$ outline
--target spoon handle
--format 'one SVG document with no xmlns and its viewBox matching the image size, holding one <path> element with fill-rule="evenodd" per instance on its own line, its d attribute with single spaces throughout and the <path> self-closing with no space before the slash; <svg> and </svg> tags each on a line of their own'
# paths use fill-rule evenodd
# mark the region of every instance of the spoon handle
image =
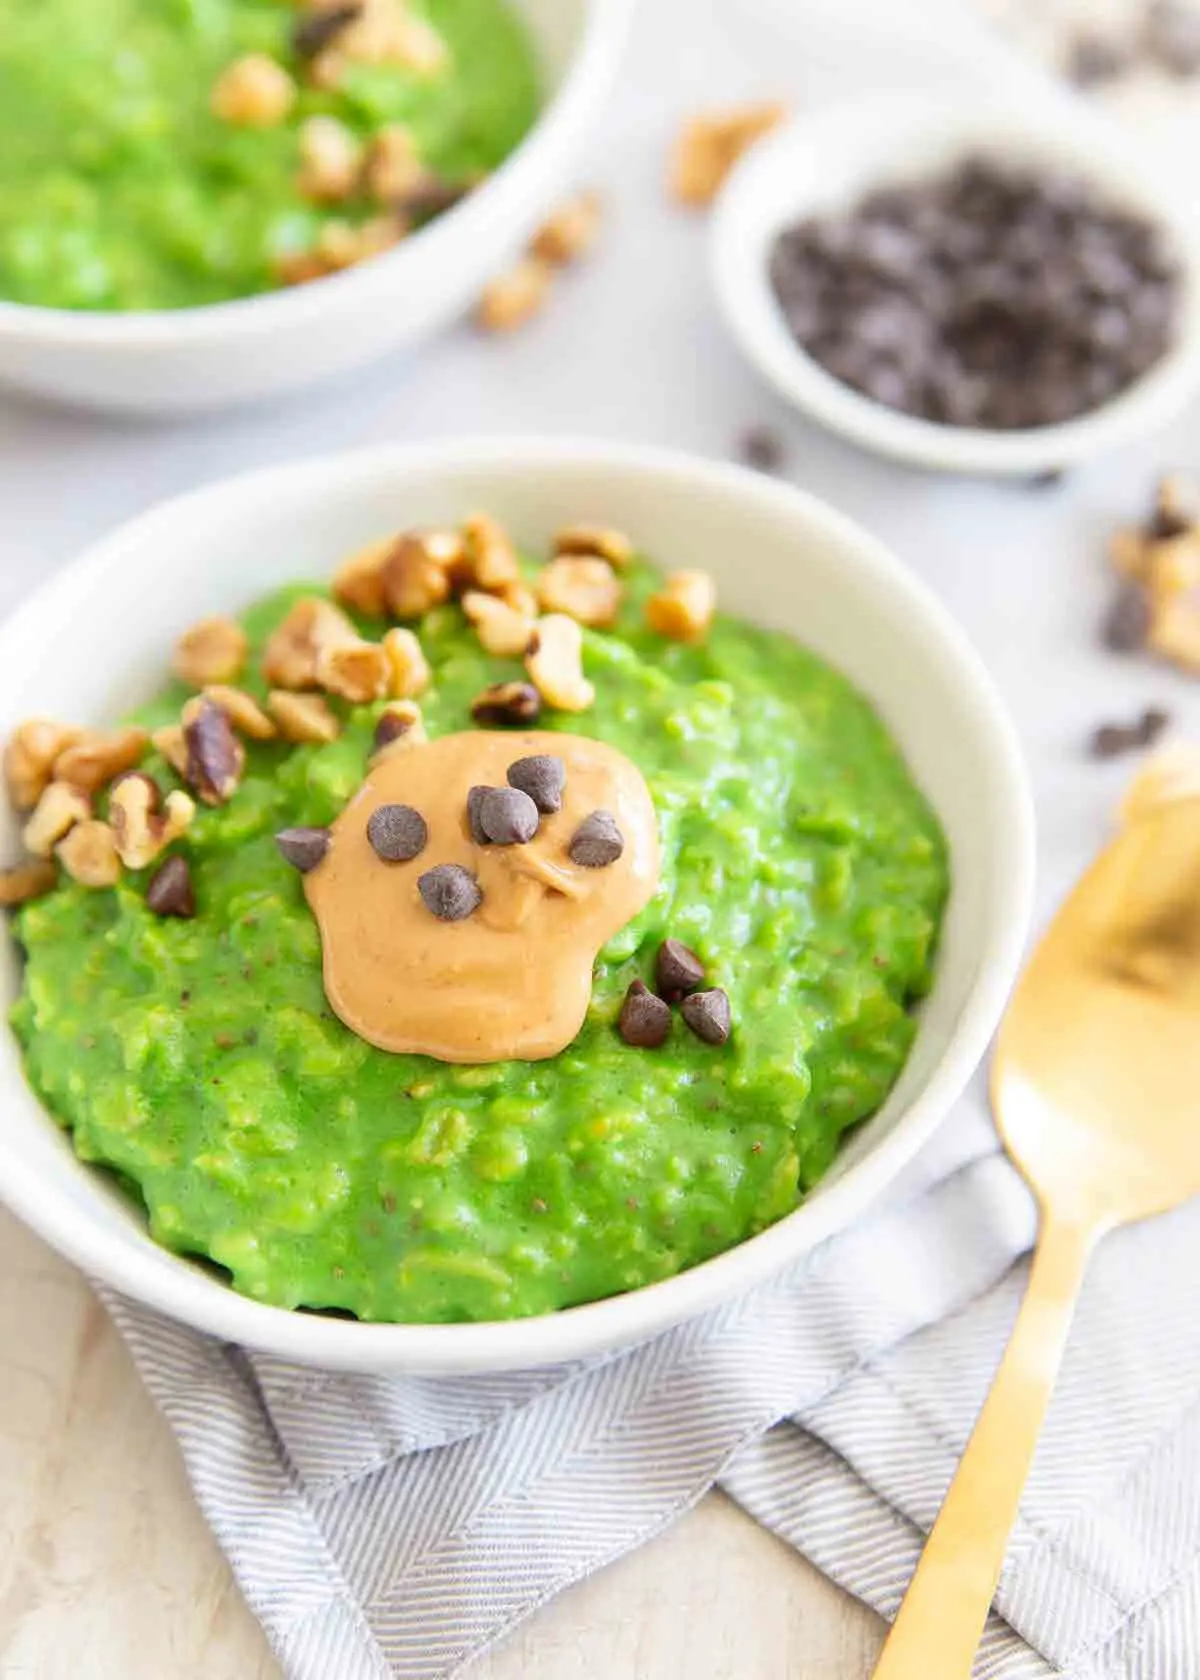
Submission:
<svg viewBox="0 0 1200 1680">
<path fill-rule="evenodd" d="M 874 1675 L 874 1680 L 969 1680 L 976 1651 L 1000 1575 L 1009 1538 L 1068 1337 L 1072 1317 L 1090 1255 L 1101 1233 L 1099 1227 L 1043 1220 L 1027 1291 L 1001 1364 L 904 1599 Z"/>
</svg>

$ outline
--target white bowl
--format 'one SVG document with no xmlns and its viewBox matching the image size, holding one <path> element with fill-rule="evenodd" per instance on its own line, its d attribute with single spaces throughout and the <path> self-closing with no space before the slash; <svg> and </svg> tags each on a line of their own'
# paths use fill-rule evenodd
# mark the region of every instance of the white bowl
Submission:
<svg viewBox="0 0 1200 1680">
<path fill-rule="evenodd" d="M 735 338 L 760 373 L 796 406 L 832 430 L 878 453 L 931 469 L 986 475 L 1027 475 L 1068 466 L 1168 422 L 1200 387 L 1200 232 L 1169 184 L 1144 165 L 1133 143 L 1081 104 L 1050 96 L 1036 101 L 1032 95 L 1021 100 L 948 105 L 908 98 L 878 99 L 803 116 L 758 144 L 732 173 L 715 208 L 710 237 L 710 266 L 720 308 Z M 770 285 L 768 262 L 777 234 L 801 217 L 847 211 L 874 187 L 935 175 L 969 153 L 986 155 L 1010 166 L 1046 164 L 1091 182 L 1113 202 L 1141 212 L 1165 228 L 1179 255 L 1184 276 L 1177 339 L 1165 357 L 1131 386 L 1092 412 L 1064 423 L 1020 431 L 998 431 L 937 424 L 890 409 L 833 378 L 794 341 Z"/>
<path fill-rule="evenodd" d="M 546 104 L 532 131 L 501 168 L 462 202 L 385 255 L 324 280 L 237 301 L 184 310 L 130 313 L 65 311 L 0 302 L 0 382 L 50 400 L 131 412 L 184 412 L 273 397 L 424 339 L 456 317 L 520 250 L 568 180 L 589 133 L 608 105 L 636 0 L 512 0 L 536 43 L 546 89 Z"/>
<path fill-rule="evenodd" d="M 813 498 L 744 470 L 653 450 L 531 440 L 458 443 L 333 457 L 241 477 L 164 504 L 105 540 L 46 586 L 0 629 L 0 739 L 24 716 L 42 714 L 80 722 L 107 722 L 158 687 L 172 638 L 202 615 L 234 608 L 287 579 L 328 577 L 338 557 L 392 527 L 456 520 L 472 509 L 489 509 L 536 551 L 560 524 L 583 517 L 624 527 L 652 557 L 711 570 L 727 607 L 789 630 L 844 671 L 875 699 L 945 825 L 952 853 L 953 887 L 936 974 L 910 1060 L 884 1109 L 851 1138 L 825 1182 L 801 1207 L 752 1240 L 671 1280 L 555 1315 L 508 1322 L 443 1326 L 367 1324 L 281 1310 L 243 1298 L 209 1272 L 154 1245 L 130 1206 L 102 1176 L 80 1163 L 26 1085 L 16 1041 L 0 1031 L 0 1196 L 44 1238 L 83 1268 L 126 1294 L 215 1335 L 331 1369 L 477 1372 L 558 1362 L 637 1341 L 754 1284 L 850 1221 L 884 1188 L 939 1123 L 984 1052 L 1013 977 L 1026 929 L 1032 874 L 1032 817 L 1019 750 L 987 675 L 947 613 L 877 541 Z M 7 1007 L 20 985 L 18 955 L 9 942 L 0 965 L 0 1003 Z M 17 823 L 6 813 L 0 846 L 16 851 Z"/>
</svg>

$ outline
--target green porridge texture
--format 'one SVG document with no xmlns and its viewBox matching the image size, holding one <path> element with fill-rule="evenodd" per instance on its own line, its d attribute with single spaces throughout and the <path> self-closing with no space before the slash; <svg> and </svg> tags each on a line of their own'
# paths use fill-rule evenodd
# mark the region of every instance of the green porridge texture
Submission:
<svg viewBox="0 0 1200 1680">
<path fill-rule="evenodd" d="M 202 305 L 261 292 L 274 286 L 271 259 L 310 248 L 330 215 L 358 223 L 379 212 L 365 201 L 321 209 L 297 191 L 298 127 L 308 115 L 333 114 L 364 139 L 392 121 L 410 126 L 424 162 L 449 180 L 465 182 L 503 162 L 534 122 L 540 98 L 532 45 L 506 0 L 424 0 L 419 14 L 435 26 L 450 50 L 447 69 L 428 77 L 394 65 L 351 65 L 336 92 L 304 87 L 287 121 L 274 128 L 239 127 L 220 120 L 209 110 L 210 91 L 223 69 L 244 54 L 265 53 L 300 77 L 290 37 L 299 9 L 285 0 L 0 0 L 0 296 L 17 302 L 79 310 L 157 310 Z"/>
<path fill-rule="evenodd" d="M 280 857 L 272 835 L 289 824 L 328 824 L 361 782 L 378 706 L 347 709 L 343 737 L 324 746 L 250 745 L 246 777 L 227 807 L 201 809 L 186 842 L 199 908 L 195 921 L 158 920 L 144 905 L 145 875 L 127 875 L 115 890 L 89 891 L 68 883 L 19 912 L 15 929 L 27 953 L 24 990 L 12 1013 L 32 1083 L 86 1160 L 106 1163 L 142 1194 L 155 1238 L 174 1250 L 212 1257 L 250 1297 L 288 1307 L 339 1308 L 372 1320 L 455 1321 L 515 1317 L 569 1306 L 663 1279 L 741 1241 L 792 1210 L 830 1165 L 844 1131 L 879 1107 L 903 1065 L 915 1031 L 909 1005 L 925 991 L 949 874 L 941 830 L 879 719 L 845 679 L 787 638 L 720 615 L 705 647 L 670 644 L 644 627 L 641 607 L 658 574 L 637 564 L 615 632 L 585 632 L 585 662 L 598 702 L 584 715 L 544 714 L 542 724 L 608 740 L 642 768 L 656 803 L 662 852 L 662 885 L 649 907 L 599 954 L 589 1019 L 574 1044 L 547 1062 L 459 1066 L 373 1050 L 334 1018 L 322 992 L 319 939 L 297 875 Z M 656 947 L 669 934 L 695 948 L 733 1004 L 733 1036 L 720 1048 L 701 1043 L 676 1015 L 670 1040 L 658 1051 L 626 1046 L 614 1026 L 629 981 L 652 978 Z M 485 684 L 521 674 L 517 663 L 487 656 L 453 604 L 420 626 L 435 683 L 422 702 L 430 735 L 470 728 L 469 703 Z M 259 603 L 244 620 L 257 649 L 297 592 Z M 175 686 L 143 716 L 152 726 L 175 719 L 185 691 Z M 160 759 L 145 764 L 168 787 L 176 780 Z"/>
</svg>

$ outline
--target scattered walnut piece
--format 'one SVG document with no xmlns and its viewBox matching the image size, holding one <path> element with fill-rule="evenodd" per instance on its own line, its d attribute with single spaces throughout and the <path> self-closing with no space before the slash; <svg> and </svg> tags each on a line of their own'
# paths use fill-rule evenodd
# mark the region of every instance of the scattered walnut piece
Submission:
<svg viewBox="0 0 1200 1680">
<path fill-rule="evenodd" d="M 706 634 L 716 609 L 716 590 L 712 579 L 707 573 L 695 570 L 682 570 L 668 575 L 664 590 L 650 596 L 646 603 L 646 621 L 654 631 L 671 639 L 686 642 L 701 641 Z"/>
<path fill-rule="evenodd" d="M 53 781 L 48 784 L 24 828 L 22 839 L 25 850 L 37 857 L 48 858 L 57 843 L 78 822 L 87 820 L 92 814 L 92 805 L 89 796 L 67 782 Z"/>
<path fill-rule="evenodd" d="M 495 592 L 520 581 L 520 567 L 516 549 L 509 535 L 499 523 L 486 514 L 476 514 L 465 520 L 462 530 L 466 553 L 466 562 L 470 580 L 474 587 L 485 592 Z"/>
<path fill-rule="evenodd" d="M 402 198 L 422 177 L 423 171 L 415 138 L 410 128 L 400 123 L 390 123 L 380 129 L 369 142 L 363 167 L 363 182 L 368 193 L 382 203 L 389 203 Z"/>
<path fill-rule="evenodd" d="M 679 133 L 672 151 L 669 172 L 669 188 L 677 200 L 690 206 L 705 206 L 711 202 L 734 164 L 752 144 L 787 118 L 788 108 L 782 102 L 768 101 L 698 114 L 687 122 Z"/>
<path fill-rule="evenodd" d="M 499 597 L 473 589 L 462 596 L 463 611 L 472 624 L 485 651 L 498 657 L 522 657 L 528 648 L 535 629 L 536 607 L 532 613 L 521 612 Z"/>
<path fill-rule="evenodd" d="M 327 743 L 337 739 L 341 731 L 340 723 L 323 696 L 310 693 L 295 693 L 285 690 L 272 690 L 268 696 L 267 705 L 278 726 L 279 733 L 285 740 L 295 743 Z"/>
<path fill-rule="evenodd" d="M 630 562 L 635 551 L 631 539 L 618 529 L 582 524 L 562 527 L 554 536 L 554 550 L 556 555 L 596 556 L 605 560 L 617 570 L 624 569 Z"/>
<path fill-rule="evenodd" d="M 1192 590 L 1155 597 L 1152 601 L 1147 643 L 1152 652 L 1194 674 L 1200 673 L 1200 591 Z"/>
<path fill-rule="evenodd" d="M 240 57 L 227 66 L 215 83 L 210 96 L 211 109 L 220 119 L 240 126 L 269 127 L 282 123 L 290 111 L 296 96 L 295 84 L 287 71 L 267 54 L 255 53 Z"/>
<path fill-rule="evenodd" d="M 383 582 L 383 564 L 394 544 L 394 538 L 388 537 L 373 542 L 347 556 L 335 571 L 332 581 L 332 592 L 340 604 L 373 617 L 384 617 L 386 610 Z"/>
<path fill-rule="evenodd" d="M 47 859 L 37 859 L 24 862 L 13 867 L 0 870 L 0 907 L 13 908 L 45 894 L 53 888 L 57 881 L 57 872 L 53 863 Z"/>
<path fill-rule="evenodd" d="M 1104 641 L 1117 652 L 1130 652 L 1145 648 L 1189 671 L 1200 672 L 1200 523 L 1188 506 L 1180 482 L 1167 478 L 1159 486 L 1154 513 L 1142 527 L 1119 530 L 1110 542 L 1110 560 L 1121 581 L 1104 626 Z"/>
<path fill-rule="evenodd" d="M 318 596 L 305 596 L 296 601 L 269 638 L 263 652 L 262 673 L 272 687 L 295 690 L 318 687 L 316 668 L 320 650 L 341 641 L 358 641 L 357 633 L 349 619 L 333 604 Z"/>
<path fill-rule="evenodd" d="M 1120 809 L 1120 820 L 1126 824 L 1136 821 L 1165 803 L 1200 795 L 1200 747 L 1194 743 L 1177 742 L 1158 749 L 1144 764 L 1127 787 Z"/>
<path fill-rule="evenodd" d="M 544 612 L 563 613 L 589 627 L 611 627 L 619 613 L 623 592 L 621 584 L 609 563 L 600 557 L 563 555 L 550 562 L 537 578 L 537 596 Z"/>
<path fill-rule="evenodd" d="M 82 886 L 98 889 L 114 886 L 120 877 L 120 863 L 112 830 L 107 823 L 91 818 L 74 826 L 56 848 L 56 855 L 68 876 Z"/>
<path fill-rule="evenodd" d="M 584 189 L 565 201 L 551 214 L 534 235 L 529 248 L 531 255 L 555 267 L 565 266 L 579 260 L 593 248 L 600 231 L 603 206 L 601 196 L 596 190 Z"/>
<path fill-rule="evenodd" d="M 537 598 L 532 588 L 521 579 L 503 586 L 494 592 L 497 598 L 502 601 L 514 611 L 529 619 L 535 619 L 538 614 Z"/>
<path fill-rule="evenodd" d="M 151 742 L 153 746 L 182 779 L 187 779 L 187 746 L 182 725 L 174 724 L 161 727 L 152 733 Z"/>
<path fill-rule="evenodd" d="M 34 719 L 21 723 L 5 746 L 3 764 L 4 774 L 10 799 L 16 810 L 27 810 L 35 806 L 51 779 L 58 756 L 82 738 L 83 730 L 42 719 Z"/>
<path fill-rule="evenodd" d="M 383 588 L 386 605 L 393 616 L 402 619 L 419 618 L 448 599 L 451 591 L 448 554 L 450 549 L 436 540 L 438 533 L 411 532 L 403 534 L 394 541 L 383 565 Z M 454 553 L 461 554 L 461 543 L 456 541 Z"/>
<path fill-rule="evenodd" d="M 389 691 L 391 668 L 387 653 L 382 646 L 356 637 L 352 640 L 338 641 L 319 649 L 316 665 L 316 675 L 320 687 L 356 705 L 383 698 Z"/>
<path fill-rule="evenodd" d="M 109 818 L 117 854 L 123 864 L 132 870 L 146 867 L 189 828 L 195 815 L 195 806 L 191 798 L 181 790 L 173 790 L 162 804 L 160 790 L 151 777 L 135 772 L 122 778 L 113 788 L 109 804 Z"/>
<path fill-rule="evenodd" d="M 474 721 L 484 727 L 505 727 L 526 725 L 535 721 L 541 714 L 543 700 L 538 690 L 532 683 L 524 681 L 506 681 L 489 685 L 472 701 L 471 714 Z"/>
<path fill-rule="evenodd" d="M 392 628 L 384 634 L 382 645 L 389 667 L 389 691 L 396 699 L 415 698 L 425 691 L 431 681 L 431 672 L 419 639 L 413 631 L 403 628 Z"/>
<path fill-rule="evenodd" d="M 206 698 L 199 697 L 185 705 L 183 716 L 183 732 L 187 748 L 186 779 L 206 804 L 216 805 L 228 802 L 240 781 L 244 769 L 245 751 L 224 710 Z"/>
<path fill-rule="evenodd" d="M 140 727 L 125 727 L 112 732 L 84 731 L 78 740 L 57 758 L 54 769 L 56 779 L 67 781 L 86 793 L 94 793 L 140 761 L 149 743 L 148 733 Z"/>
<path fill-rule="evenodd" d="M 228 617 L 214 616 L 202 620 L 183 634 L 176 643 L 173 658 L 173 671 L 183 681 L 199 689 L 210 683 L 226 683 L 236 681 L 244 666 L 248 650 L 248 640 L 240 625 Z"/>
<path fill-rule="evenodd" d="M 595 698 L 594 686 L 584 676 L 582 670 L 582 632 L 576 620 L 561 613 L 550 613 L 536 622 L 533 640 L 525 658 L 526 668 L 532 682 L 547 705 L 554 709 L 575 712 L 589 709 Z"/>
<path fill-rule="evenodd" d="M 319 203 L 335 203 L 353 197 L 358 185 L 364 151 L 356 135 L 340 119 L 327 115 L 316 115 L 305 119 L 300 128 L 298 138 L 300 160 L 297 187 L 302 195 Z"/>
<path fill-rule="evenodd" d="M 442 71 L 449 57 L 444 41 L 428 22 L 408 12 L 405 0 L 363 0 L 358 12 L 314 58 L 310 66 L 310 78 L 316 86 L 331 90 L 339 85 L 348 63 L 395 64 L 423 76 L 430 76 Z"/>
<path fill-rule="evenodd" d="M 315 252 L 326 273 L 338 272 L 382 253 L 397 244 L 408 233 L 407 223 L 399 216 L 383 215 L 372 218 L 357 225 L 333 219 L 327 221 L 318 236 Z"/>
<path fill-rule="evenodd" d="M 224 711 L 234 728 L 249 738 L 259 740 L 273 739 L 276 734 L 275 724 L 251 695 L 235 687 L 216 683 L 205 686 L 203 696 Z M 185 707 L 184 719 L 185 725 L 188 720 Z"/>
<path fill-rule="evenodd" d="M 480 299 L 476 316 L 478 325 L 486 332 L 502 333 L 514 330 L 540 312 L 547 302 L 554 274 L 553 268 L 539 257 L 525 256 L 510 269 L 488 283 Z"/>
<path fill-rule="evenodd" d="M 373 739 L 373 750 L 368 762 L 368 768 L 374 768 L 396 753 L 426 742 L 428 738 L 419 704 L 410 698 L 390 702 L 377 719 Z"/>
</svg>

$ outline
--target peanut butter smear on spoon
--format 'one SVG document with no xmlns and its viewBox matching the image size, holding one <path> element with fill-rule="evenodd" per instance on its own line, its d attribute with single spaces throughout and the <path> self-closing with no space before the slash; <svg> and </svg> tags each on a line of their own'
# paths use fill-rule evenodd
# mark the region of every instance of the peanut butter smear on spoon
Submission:
<svg viewBox="0 0 1200 1680">
<path fill-rule="evenodd" d="M 543 1059 L 560 1053 L 580 1032 L 589 1006 L 594 962 L 601 947 L 645 907 L 659 884 L 656 817 L 646 781 L 628 757 L 602 742 L 558 732 L 467 731 L 405 748 L 378 763 L 333 825 L 327 854 L 303 879 L 307 898 L 321 931 L 325 993 L 336 1014 L 357 1036 L 389 1052 L 425 1054 L 450 1064 Z M 538 811 L 537 831 L 525 842 L 498 843 L 485 837 L 467 815 L 471 788 L 507 789 L 510 766 L 540 754 L 560 761 L 565 775 L 559 810 Z M 385 807 L 402 807 L 422 818 L 428 835 L 419 854 L 401 861 L 384 861 L 367 832 L 373 815 Z M 607 862 L 576 860 L 608 855 L 602 848 L 572 843 L 598 828 L 619 835 L 620 853 Z"/>
</svg>

